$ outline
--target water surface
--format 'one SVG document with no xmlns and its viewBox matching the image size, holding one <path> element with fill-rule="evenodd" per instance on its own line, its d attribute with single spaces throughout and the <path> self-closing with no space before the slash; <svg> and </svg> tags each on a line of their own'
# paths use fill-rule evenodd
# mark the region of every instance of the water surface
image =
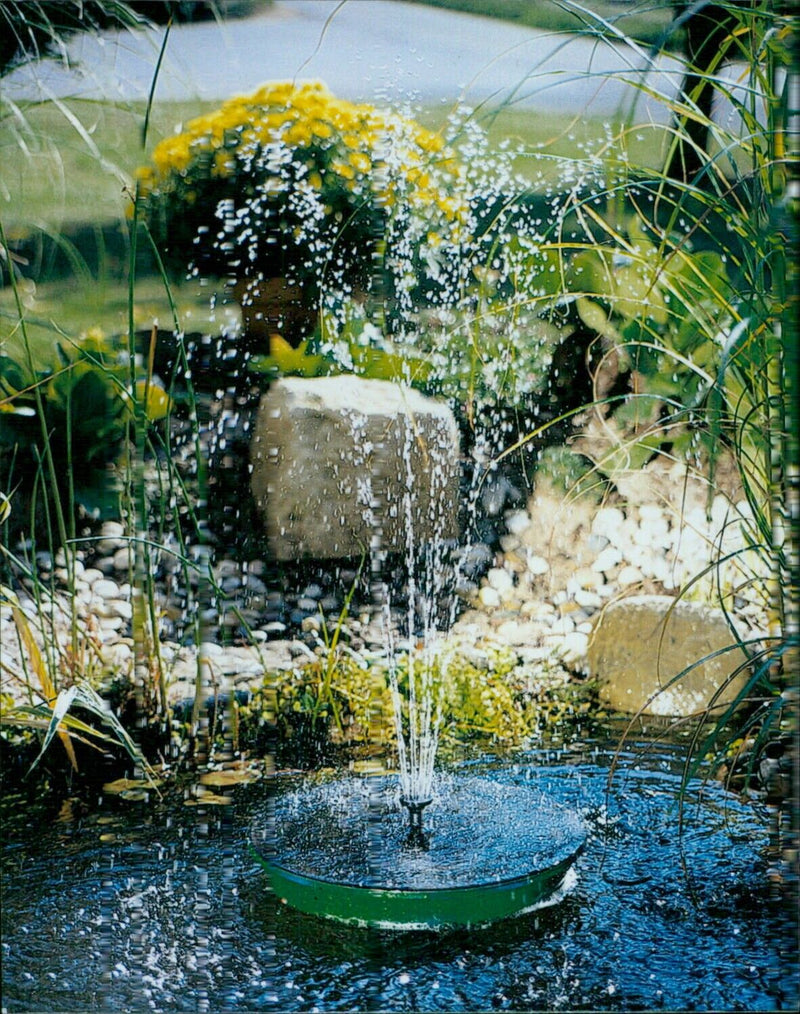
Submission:
<svg viewBox="0 0 800 1014">
<path fill-rule="evenodd" d="M 788 952 L 795 933 L 769 899 L 766 851 L 769 835 L 765 815 L 717 786 L 693 784 L 686 801 L 686 828 L 679 834 L 675 799 L 680 779 L 678 755 L 628 756 L 607 794 L 608 752 L 575 758 L 535 756 L 517 764 L 480 762 L 466 770 L 504 785 L 529 787 L 580 813 L 590 830 L 586 848 L 577 861 L 578 884 L 560 904 L 477 931 L 385 933 L 348 927 L 296 913 L 278 902 L 247 845 L 254 826 L 262 819 L 273 787 L 265 781 L 236 788 L 229 806 L 186 806 L 177 798 L 139 802 L 105 798 L 93 811 L 41 822 L 41 813 L 7 823 L 2 856 L 3 1004 L 4 1011 L 100 1011 L 571 1010 L 795 1010 L 797 997 L 796 956 Z"/>
</svg>

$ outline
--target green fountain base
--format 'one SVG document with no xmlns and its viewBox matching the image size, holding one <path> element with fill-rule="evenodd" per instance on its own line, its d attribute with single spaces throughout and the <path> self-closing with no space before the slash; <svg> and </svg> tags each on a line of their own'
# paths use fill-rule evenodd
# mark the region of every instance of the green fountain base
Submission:
<svg viewBox="0 0 800 1014">
<path fill-rule="evenodd" d="M 306 914 L 375 929 L 410 930 L 481 926 L 524 913 L 557 900 L 565 887 L 568 873 L 583 848 L 586 833 L 579 817 L 526 786 L 504 785 L 477 777 L 452 777 L 441 781 L 426 823 L 424 839 L 409 833 L 408 821 L 391 779 L 344 780 L 277 795 L 268 825 L 255 838 L 254 851 L 280 901 Z"/>
</svg>

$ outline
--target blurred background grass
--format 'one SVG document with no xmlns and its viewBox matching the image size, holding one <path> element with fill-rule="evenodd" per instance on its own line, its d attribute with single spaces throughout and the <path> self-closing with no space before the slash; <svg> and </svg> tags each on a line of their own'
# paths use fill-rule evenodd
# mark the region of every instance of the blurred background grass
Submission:
<svg viewBox="0 0 800 1014">
<path fill-rule="evenodd" d="M 505 20 L 533 28 L 556 32 L 578 32 L 588 29 L 603 29 L 596 19 L 566 9 L 552 0 L 407 0 L 411 2 Z M 647 45 L 660 45 L 674 12 L 669 0 L 585 0 L 582 6 L 604 20 L 629 37 Z M 669 39 L 668 49 L 679 48 L 681 39 L 677 36 Z"/>
</svg>

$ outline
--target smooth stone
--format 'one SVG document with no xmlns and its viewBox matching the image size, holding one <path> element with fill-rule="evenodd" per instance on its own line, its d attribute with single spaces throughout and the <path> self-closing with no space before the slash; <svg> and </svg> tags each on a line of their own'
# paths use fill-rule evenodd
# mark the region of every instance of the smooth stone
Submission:
<svg viewBox="0 0 800 1014">
<path fill-rule="evenodd" d="M 117 615 L 127 621 L 132 620 L 133 610 L 132 605 L 128 600 L 121 599 L 106 600 L 106 607 L 111 611 L 111 615 Z"/>
<path fill-rule="evenodd" d="M 604 582 L 602 574 L 587 567 L 583 567 L 574 572 L 573 579 L 578 587 L 591 591 L 597 592 Z"/>
<path fill-rule="evenodd" d="M 575 623 L 571 616 L 560 616 L 555 618 L 550 629 L 551 634 L 566 635 L 572 633 L 575 628 Z"/>
<path fill-rule="evenodd" d="M 113 562 L 113 566 L 116 571 L 127 571 L 130 567 L 132 563 L 132 555 L 128 546 L 119 549 L 114 553 L 112 558 Z"/>
<path fill-rule="evenodd" d="M 289 644 L 289 650 L 294 658 L 298 657 L 316 660 L 317 656 L 308 646 L 306 643 L 298 639 L 294 639 Z"/>
<path fill-rule="evenodd" d="M 609 545 L 610 541 L 607 536 L 595 533 L 591 533 L 586 539 L 586 547 L 593 553 L 599 553 Z"/>
<path fill-rule="evenodd" d="M 218 643 L 206 641 L 200 644 L 198 651 L 198 656 L 201 658 L 205 657 L 210 658 L 217 658 L 223 654 L 223 649 Z"/>
<path fill-rule="evenodd" d="M 667 549 L 671 542 L 669 531 L 666 521 L 662 520 L 661 522 L 642 521 L 633 535 L 633 541 L 638 545 L 650 547 L 661 550 Z"/>
<path fill-rule="evenodd" d="M 512 590 L 514 585 L 514 580 L 512 574 L 504 568 L 495 567 L 490 569 L 486 575 L 486 579 L 490 588 L 501 594 L 506 593 Z"/>
<path fill-rule="evenodd" d="M 94 583 L 92 590 L 94 595 L 100 598 L 111 599 L 119 598 L 120 593 L 120 589 L 117 582 L 106 578 L 102 578 Z"/>
<path fill-rule="evenodd" d="M 501 603 L 501 599 L 497 590 L 490 586 L 485 586 L 480 589 L 479 595 L 479 599 L 482 605 L 489 608 L 497 608 Z"/>
<path fill-rule="evenodd" d="M 515 646 L 529 644 L 539 641 L 542 631 L 540 625 L 530 622 L 521 622 L 513 620 L 509 620 L 500 624 L 496 630 L 497 635 L 509 644 Z"/>
<path fill-rule="evenodd" d="M 622 552 L 614 546 L 609 545 L 600 553 L 592 564 L 592 569 L 599 573 L 608 573 L 623 560 Z"/>
<path fill-rule="evenodd" d="M 111 616 L 99 616 L 97 621 L 101 631 L 107 631 L 116 632 L 123 626 L 125 621 L 119 616 L 113 615 Z"/>
<path fill-rule="evenodd" d="M 591 530 L 592 534 L 604 537 L 612 542 L 618 531 L 625 519 L 624 513 L 618 507 L 606 507 L 598 510 L 595 514 L 591 524 Z"/>
<path fill-rule="evenodd" d="M 533 600 L 529 600 L 520 606 L 520 615 L 543 622 L 551 623 L 556 611 L 552 603 L 543 601 Z"/>
<path fill-rule="evenodd" d="M 519 535 L 527 529 L 531 524 L 531 519 L 527 511 L 520 510 L 507 512 L 505 516 L 505 522 L 508 533 L 512 535 Z"/>
<path fill-rule="evenodd" d="M 264 624 L 263 628 L 268 634 L 283 633 L 287 630 L 287 625 L 280 621 L 271 621 Z"/>
<path fill-rule="evenodd" d="M 721 610 L 703 604 L 678 600 L 669 596 L 646 595 L 629 597 L 610 604 L 600 615 L 595 625 L 588 653 L 589 670 L 600 679 L 600 697 L 612 709 L 624 712 L 676 716 L 687 716 L 702 712 L 718 689 L 717 705 L 729 704 L 747 683 L 748 671 L 733 674 L 748 661 L 743 651 L 735 644 L 724 614 Z M 712 659 L 707 656 L 723 649 L 730 649 Z M 674 678 L 691 666 L 695 666 L 673 683 Z"/>
<path fill-rule="evenodd" d="M 82 562 L 83 556 L 83 552 L 79 550 L 71 554 L 72 567 L 76 575 L 83 573 L 84 567 Z M 67 567 L 67 557 L 63 547 L 57 551 L 54 564 L 58 567 Z"/>
<path fill-rule="evenodd" d="M 579 588 L 574 594 L 574 599 L 583 609 L 590 610 L 598 610 L 602 605 L 602 598 L 596 593 Z"/>
<path fill-rule="evenodd" d="M 549 572 L 550 566 L 546 559 L 536 554 L 529 553 L 527 556 L 527 569 L 530 574 L 534 576 L 540 576 Z"/>
<path fill-rule="evenodd" d="M 616 583 L 623 588 L 643 581 L 643 574 L 638 568 L 632 565 L 627 565 L 620 568 L 616 578 Z"/>
<path fill-rule="evenodd" d="M 253 494 L 264 519 L 271 550 L 278 559 L 358 557 L 366 546 L 402 552 L 407 545 L 405 500 L 411 488 L 411 514 L 418 542 L 457 537 L 460 460 L 459 428 L 448 405 L 391 382 L 346 375 L 311 379 L 286 377 L 274 382 L 261 400 L 251 448 Z"/>
<path fill-rule="evenodd" d="M 564 636 L 559 648 L 559 653 L 565 662 L 574 663 L 584 658 L 587 653 L 589 642 L 589 633 L 577 630 Z"/>
</svg>

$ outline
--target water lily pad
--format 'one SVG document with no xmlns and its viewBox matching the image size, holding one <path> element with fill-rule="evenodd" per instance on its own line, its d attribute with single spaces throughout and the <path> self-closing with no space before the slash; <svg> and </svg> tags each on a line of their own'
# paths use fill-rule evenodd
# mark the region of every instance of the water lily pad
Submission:
<svg viewBox="0 0 800 1014">
<path fill-rule="evenodd" d="M 119 793 L 121 799 L 124 799 L 128 801 L 145 801 L 149 798 L 149 794 L 144 788 L 138 788 L 134 789 L 125 789 Z"/>
<path fill-rule="evenodd" d="M 233 796 L 220 795 L 213 793 L 207 793 L 197 798 L 197 805 L 230 805 L 233 801 Z"/>
<path fill-rule="evenodd" d="M 139 779 L 120 778 L 112 782 L 107 783 L 103 785 L 103 791 L 108 794 L 117 795 L 121 795 L 127 791 L 132 790 L 143 790 L 146 788 L 154 788 L 162 783 L 159 781 L 145 782 Z"/>
<path fill-rule="evenodd" d="M 226 769 L 223 770 L 207 772 L 200 776 L 199 781 L 201 785 L 224 786 L 250 782 L 258 780 L 261 776 L 258 771 L 251 769 L 242 769 L 234 770 Z"/>
</svg>

